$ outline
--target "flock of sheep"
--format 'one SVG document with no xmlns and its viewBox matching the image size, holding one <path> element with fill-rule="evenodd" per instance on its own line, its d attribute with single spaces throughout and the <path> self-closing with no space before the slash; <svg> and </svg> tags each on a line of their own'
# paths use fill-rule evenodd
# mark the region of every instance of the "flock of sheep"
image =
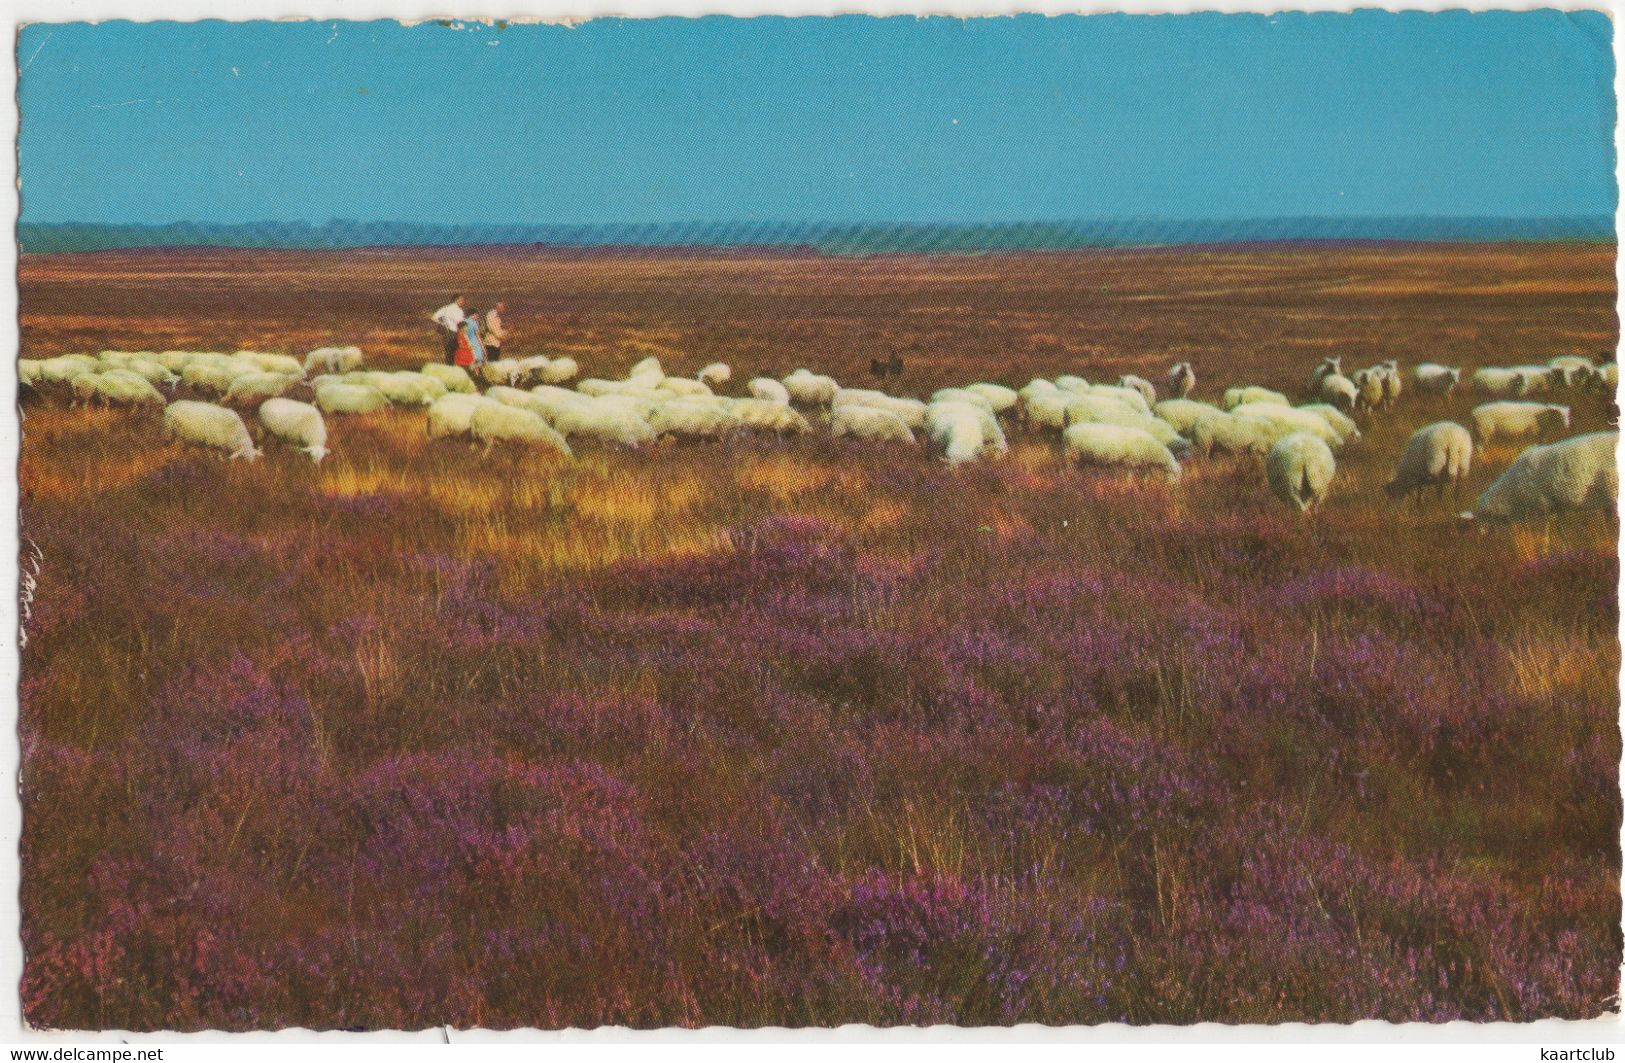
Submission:
<svg viewBox="0 0 1625 1063">
<path fill-rule="evenodd" d="M 327 454 L 326 416 L 362 414 L 397 406 L 426 409 L 428 437 L 541 447 L 569 457 L 573 439 L 634 448 L 663 439 L 722 439 L 742 433 L 799 434 L 813 431 L 812 413 L 833 437 L 872 443 L 919 444 L 918 434 L 951 465 L 996 455 L 1008 450 L 1002 419 L 1032 431 L 1056 432 L 1070 462 L 1143 471 L 1179 480 L 1182 459 L 1219 453 L 1262 455 L 1268 486 L 1284 502 L 1304 512 L 1322 503 L 1337 472 L 1336 452 L 1361 436 L 1354 414 L 1391 408 L 1405 390 L 1405 377 L 1392 360 L 1345 375 L 1339 358 L 1328 358 L 1315 369 L 1299 405 L 1280 392 L 1260 387 L 1231 387 L 1216 404 L 1192 399 L 1197 377 L 1189 362 L 1175 364 L 1163 381 L 1164 399 L 1150 381 L 1132 375 L 1099 385 L 1074 375 L 1033 380 L 1019 389 L 984 382 L 939 390 L 925 400 L 840 385 L 832 378 L 800 368 L 781 379 L 749 379 L 743 396 L 719 395 L 733 374 L 722 362 L 708 365 L 692 378 L 668 376 L 655 358 L 645 358 L 622 379 L 582 378 L 573 359 L 540 356 L 487 362 L 474 372 L 433 362 L 417 370 L 365 370 L 359 347 L 321 347 L 301 359 L 266 352 L 116 351 L 19 361 L 19 379 L 25 389 L 67 388 L 76 402 L 162 406 L 165 437 L 247 460 L 259 456 L 253 433 L 235 407 L 254 406 L 262 436 L 290 445 L 318 462 Z M 1479 369 L 1469 377 L 1469 387 L 1490 400 L 1472 410 L 1470 428 L 1446 421 L 1423 426 L 1409 439 L 1387 491 L 1397 498 L 1426 487 L 1458 489 L 1470 470 L 1475 444 L 1559 433 L 1569 428 L 1569 408 L 1534 398 L 1565 391 L 1615 392 L 1618 367 L 1566 355 L 1543 365 Z M 1578 509 L 1617 507 L 1616 430 L 1527 448 L 1465 516 L 1506 522 Z M 1420 392 L 1447 396 L 1461 384 L 1461 370 L 1424 362 L 1409 377 Z M 214 401 L 168 398 L 181 385 Z"/>
</svg>

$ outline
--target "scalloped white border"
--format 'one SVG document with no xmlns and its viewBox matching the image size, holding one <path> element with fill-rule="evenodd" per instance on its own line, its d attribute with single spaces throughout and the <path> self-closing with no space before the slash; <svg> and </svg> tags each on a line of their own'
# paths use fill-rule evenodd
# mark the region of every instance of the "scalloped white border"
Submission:
<svg viewBox="0 0 1625 1063">
<path fill-rule="evenodd" d="M 1227 1063 L 1307 1054 L 1291 1046 L 1308 1046 L 1325 1063 L 1354 1056 L 1349 1047 L 1380 1043 L 1397 1060 L 1434 1058 L 1440 1046 L 1473 1045 L 1476 1058 L 1538 1061 L 1537 1047 L 1615 1046 L 1616 1061 L 1625 1063 L 1625 1024 L 1620 1015 L 1580 1022 L 1406 1024 L 1366 1021 L 1350 1025 L 1046 1026 L 890 1028 L 850 1025 L 827 1029 L 631 1029 L 383 1032 L 355 1034 L 298 1029 L 253 1033 L 61 1033 L 23 1028 L 18 995 L 22 962 L 18 900 L 20 808 L 16 787 L 20 753 L 16 737 L 19 654 L 15 638 L 0 638 L 0 777 L 8 781 L 0 805 L 0 1052 L 10 1046 L 91 1045 L 167 1046 L 180 1061 L 217 1057 L 227 1044 L 233 1056 L 282 1054 L 295 1043 L 321 1060 L 359 1055 L 376 1060 L 443 1044 L 481 1047 L 482 1054 L 523 1049 L 526 1059 L 643 1054 L 652 1050 L 669 1059 L 709 1060 L 779 1046 L 775 1053 L 894 1058 L 900 1052 L 984 1056 L 999 1046 L 1019 1044 L 1024 1052 L 1077 1060 L 1079 1045 L 1106 1059 L 1170 1058 L 1207 1045 L 1201 1056 Z M 1347 11 L 1388 5 L 1307 0 L 1283 6 L 1240 0 L 1127 0 L 1087 7 L 1061 0 L 1033 0 L 1018 7 L 995 7 L 983 0 L 871 0 L 861 5 L 812 0 L 529 0 L 521 13 L 490 12 L 461 16 L 467 21 L 579 23 L 597 17 L 824 15 L 851 14 L 983 17 L 1031 13 L 1050 14 Z M 295 17 L 285 0 L 230 0 L 229 8 L 208 0 L 0 0 L 11 17 L 12 42 L 0 51 L 0 76 L 17 85 L 16 29 L 29 22 L 132 20 L 397 20 L 411 22 L 451 16 L 441 0 L 303 0 Z M 0 464 L 14 472 L 0 481 L 0 512 L 18 513 L 19 420 L 16 413 L 18 328 L 16 230 L 0 247 L 0 268 L 12 281 L 0 285 L 4 353 L 0 360 L 0 392 L 9 400 L 11 416 L 0 417 Z M 1616 101 L 1621 95 L 1625 0 L 1578 4 L 1496 2 L 1466 5 L 1438 0 L 1407 0 L 1394 10 L 1604 10 L 1615 23 Z M 15 149 L 18 115 L 15 93 L 0 111 L 0 141 L 14 148 L 1 153 L 0 214 L 15 224 L 19 206 Z M 18 526 L 0 520 L 0 558 L 18 557 Z M 17 597 L 0 594 L 0 632 L 17 632 Z M 1620 295 L 1617 310 L 1625 321 L 1625 258 L 1615 259 Z M 1623 140 L 1616 126 L 1616 181 Z"/>
</svg>

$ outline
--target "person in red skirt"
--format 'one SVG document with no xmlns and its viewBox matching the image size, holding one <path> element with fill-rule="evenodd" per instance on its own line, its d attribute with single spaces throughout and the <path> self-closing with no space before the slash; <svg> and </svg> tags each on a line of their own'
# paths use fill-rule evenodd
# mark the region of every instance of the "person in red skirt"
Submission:
<svg viewBox="0 0 1625 1063">
<path fill-rule="evenodd" d="M 457 345 L 454 358 L 455 364 L 469 370 L 484 364 L 486 357 L 480 337 L 480 326 L 478 314 L 469 314 L 457 328 Z"/>
</svg>

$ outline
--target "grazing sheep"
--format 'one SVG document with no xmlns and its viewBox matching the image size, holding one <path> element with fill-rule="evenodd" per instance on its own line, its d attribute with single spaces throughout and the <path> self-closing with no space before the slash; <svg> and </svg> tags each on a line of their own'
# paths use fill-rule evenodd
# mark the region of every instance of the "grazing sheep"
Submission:
<svg viewBox="0 0 1625 1063">
<path fill-rule="evenodd" d="M 727 401 L 711 397 L 679 397 L 657 404 L 649 414 L 648 421 L 657 435 L 691 439 L 719 439 L 741 428 L 741 420 L 733 411 Z"/>
<path fill-rule="evenodd" d="M 1569 377 L 1564 370 L 1544 365 L 1520 365 L 1512 367 L 1511 371 L 1518 374 L 1524 381 L 1523 395 L 1547 393 L 1558 390 L 1567 384 Z"/>
<path fill-rule="evenodd" d="M 1155 416 L 1143 415 L 1112 400 L 1090 402 L 1088 397 L 1068 403 L 1065 413 L 1067 426 L 1080 423 L 1107 424 L 1142 429 L 1176 453 L 1188 450 L 1189 444 L 1172 425 Z"/>
<path fill-rule="evenodd" d="M 173 388 L 179 381 L 179 376 L 152 359 L 132 356 L 119 367 L 136 374 L 154 385 L 163 385 Z"/>
<path fill-rule="evenodd" d="M 1067 407 L 1080 397 L 1075 394 L 1057 391 L 1052 394 L 1040 394 L 1030 395 L 1023 401 L 1022 418 L 1028 428 L 1038 430 L 1063 430 L 1067 424 Z"/>
<path fill-rule="evenodd" d="M 551 359 L 542 355 L 536 355 L 517 359 L 518 370 L 516 378 L 519 383 L 541 382 L 544 378 L 547 369 L 551 363 Z"/>
<path fill-rule="evenodd" d="M 275 397 L 265 401 L 258 409 L 258 418 L 267 434 L 293 446 L 310 457 L 313 463 L 320 463 L 327 453 L 325 424 L 319 410 L 311 404 L 279 397 Z"/>
<path fill-rule="evenodd" d="M 1117 386 L 1131 389 L 1139 393 L 1146 403 L 1148 408 L 1157 402 L 1155 387 L 1147 380 L 1139 376 L 1130 374 L 1121 376 Z"/>
<path fill-rule="evenodd" d="M 628 447 L 638 447 L 655 441 L 657 434 L 644 412 L 631 401 L 612 396 L 600 398 L 583 398 L 555 409 L 551 419 L 554 428 L 568 438 L 585 437 L 602 442 Z"/>
<path fill-rule="evenodd" d="M 1291 406 L 1290 400 L 1279 392 L 1256 386 L 1244 386 L 1227 389 L 1222 396 L 1221 405 L 1226 411 L 1232 411 L 1235 407 L 1249 403 L 1265 403 L 1287 407 Z"/>
<path fill-rule="evenodd" d="M 1618 378 L 1617 363 L 1609 362 L 1597 367 L 1593 380 L 1594 386 L 1611 396 L 1618 392 Z"/>
<path fill-rule="evenodd" d="M 1187 435 L 1198 419 L 1204 416 L 1223 413 L 1219 408 L 1208 403 L 1184 398 L 1159 401 L 1153 409 L 1155 416 L 1166 422 L 1182 435 Z"/>
<path fill-rule="evenodd" d="M 1528 382 L 1525 375 L 1511 369 L 1488 367 L 1475 370 L 1470 379 L 1474 391 L 1480 394 L 1497 397 L 1520 397 L 1528 393 Z"/>
<path fill-rule="evenodd" d="M 481 406 L 496 401 L 482 395 L 454 392 L 435 400 L 428 409 L 426 432 L 430 440 L 468 436 L 471 429 L 471 420 L 476 410 Z"/>
<path fill-rule="evenodd" d="M 1311 396 L 1323 396 L 1322 381 L 1329 376 L 1342 376 L 1341 360 L 1340 356 L 1325 357 L 1312 371 L 1306 393 Z"/>
<path fill-rule="evenodd" d="M 497 402 L 488 402 L 477 406 L 470 419 L 470 435 L 476 442 L 484 441 L 486 454 L 499 442 L 511 442 L 550 449 L 565 457 L 572 457 L 572 452 L 564 437 L 547 424 L 543 418 L 533 412 Z"/>
<path fill-rule="evenodd" d="M 1316 414 L 1324 420 L 1338 433 L 1344 444 L 1358 441 L 1363 437 L 1355 421 L 1340 409 L 1324 403 L 1312 403 L 1298 406 L 1297 409 Z"/>
<path fill-rule="evenodd" d="M 526 410 L 544 418 L 550 422 L 557 405 L 544 396 L 525 390 L 497 384 L 486 391 L 484 397 L 502 404 Z M 581 401 L 578 396 L 575 401 Z"/>
<path fill-rule="evenodd" d="M 599 378 L 586 378 L 578 383 L 576 389 L 580 394 L 595 397 L 610 395 L 632 395 L 652 401 L 671 396 L 672 392 L 662 392 L 655 386 L 651 386 L 639 381 L 621 380 L 611 380 Z"/>
<path fill-rule="evenodd" d="M 798 368 L 781 380 L 793 402 L 809 405 L 830 405 L 834 400 L 839 387 L 833 378 L 812 373 L 804 368 Z"/>
<path fill-rule="evenodd" d="M 227 404 L 236 403 L 257 404 L 269 399 L 283 396 L 299 382 L 299 377 L 291 374 L 254 371 L 237 377 L 232 380 L 223 398 Z"/>
<path fill-rule="evenodd" d="M 1142 429 L 1108 424 L 1080 423 L 1070 427 L 1062 434 L 1067 461 L 1077 464 L 1160 471 L 1171 480 L 1178 480 L 1182 475 L 1179 463 L 1170 450 Z"/>
<path fill-rule="evenodd" d="M 1097 385 L 1089 388 L 1086 394 L 1092 397 L 1101 397 L 1114 400 L 1139 413 L 1150 416 L 1151 405 L 1140 392 L 1133 388 L 1115 385 Z"/>
<path fill-rule="evenodd" d="M 449 392 L 446 386 L 435 377 L 408 370 L 400 370 L 392 372 L 367 373 L 364 382 L 373 385 L 394 405 L 421 406 L 426 407 Z"/>
<path fill-rule="evenodd" d="M 1071 374 L 1065 374 L 1055 378 L 1054 384 L 1057 389 L 1063 392 L 1068 392 L 1076 394 L 1086 394 L 1090 392 L 1093 386 L 1083 377 Z"/>
<path fill-rule="evenodd" d="M 101 367 L 97 360 L 85 355 L 63 355 L 37 361 L 37 379 L 43 384 L 70 384 L 78 376 L 99 371 Z"/>
<path fill-rule="evenodd" d="M 1351 379 L 1357 391 L 1356 408 L 1374 411 L 1381 406 L 1386 392 L 1381 371 L 1374 366 L 1357 370 Z"/>
<path fill-rule="evenodd" d="M 1318 393 L 1314 393 L 1321 402 L 1335 407 L 1345 412 L 1352 411 L 1359 405 L 1360 391 L 1353 381 L 1339 373 L 1329 373 L 1320 377 Z"/>
<path fill-rule="evenodd" d="M 1190 361 L 1176 363 L 1165 376 L 1168 389 L 1176 399 L 1185 399 L 1194 391 L 1196 383 L 1196 375 Z"/>
<path fill-rule="evenodd" d="M 927 407 L 924 417 L 924 427 L 931 442 L 942 449 L 945 460 L 951 465 L 957 465 L 980 458 L 986 441 L 983 434 L 983 424 L 976 408 L 966 403 L 941 403 Z"/>
<path fill-rule="evenodd" d="M 646 387 L 652 387 L 660 383 L 666 375 L 657 357 L 650 356 L 643 359 L 632 366 L 627 375 L 627 380 L 640 382 Z"/>
<path fill-rule="evenodd" d="M 1618 430 L 1581 435 L 1556 443 L 1533 446 L 1525 450 L 1479 498 L 1472 511 L 1461 515 L 1464 520 L 1476 519 L 1499 524 L 1551 516 L 1564 512 L 1597 509 L 1618 513 L 1618 470 L 1617 466 Z"/>
<path fill-rule="evenodd" d="M 551 359 L 541 373 L 541 381 L 545 384 L 562 384 L 576 377 L 580 371 L 575 359 L 568 357 L 561 358 Z"/>
<path fill-rule="evenodd" d="M 222 396 L 229 392 L 230 386 L 238 377 L 259 372 L 245 363 L 203 361 L 190 362 L 181 371 L 182 382 L 197 390 Z"/>
<path fill-rule="evenodd" d="M 831 406 L 860 405 L 889 410 L 898 416 L 912 429 L 923 428 L 927 404 L 914 399 L 896 397 L 870 389 L 842 389 L 837 390 Z"/>
<path fill-rule="evenodd" d="M 189 400 L 181 400 L 167 405 L 163 418 L 163 433 L 166 440 L 200 446 L 222 452 L 227 458 L 252 460 L 260 456 L 246 425 L 237 412 L 215 404 Z"/>
<path fill-rule="evenodd" d="M 1459 384 L 1461 373 L 1460 369 L 1433 363 L 1421 363 L 1414 368 L 1412 375 L 1418 390 L 1427 394 L 1443 396 L 1449 396 Z"/>
<path fill-rule="evenodd" d="M 996 417 L 987 406 L 961 400 L 952 400 L 944 402 L 934 402 L 928 405 L 926 413 L 928 418 L 933 407 L 944 411 L 961 407 L 973 413 L 978 422 L 982 436 L 982 452 L 987 453 L 1001 454 L 1008 451 L 1008 444 Z"/>
<path fill-rule="evenodd" d="M 517 359 L 504 358 L 484 362 L 476 367 L 476 372 L 487 384 L 516 386 L 523 382 L 525 372 Z"/>
<path fill-rule="evenodd" d="M 993 383 L 977 382 L 966 386 L 963 390 L 977 395 L 985 399 L 995 414 L 1003 414 L 1015 408 L 1019 400 L 1018 393 L 1013 389 Z"/>
<path fill-rule="evenodd" d="M 82 374 L 74 379 L 72 385 L 76 401 L 80 400 L 107 405 L 164 405 L 166 400 L 146 378 L 127 370 L 109 369 L 103 372 Z"/>
<path fill-rule="evenodd" d="M 706 385 L 710 389 L 716 389 L 727 383 L 731 378 L 731 369 L 727 364 L 720 362 L 714 362 L 702 368 L 696 375 L 696 380 Z"/>
<path fill-rule="evenodd" d="M 1596 369 L 1596 364 L 1590 357 L 1575 355 L 1560 355 L 1549 359 L 1547 365 L 1554 368 L 1573 369 Z"/>
<path fill-rule="evenodd" d="M 1277 438 L 1290 434 L 1306 434 L 1314 436 L 1330 447 L 1339 448 L 1343 445 L 1343 438 L 1326 419 L 1313 412 L 1305 411 L 1289 406 L 1270 403 L 1248 403 L 1236 407 L 1230 412 L 1235 416 L 1250 417 L 1268 422 L 1276 427 Z"/>
<path fill-rule="evenodd" d="M 831 435 L 836 438 L 850 437 L 867 442 L 896 442 L 912 444 L 916 442 L 913 433 L 905 422 L 892 411 L 867 406 L 847 405 L 833 409 L 830 424 Z"/>
<path fill-rule="evenodd" d="M 290 374 L 297 378 L 304 378 L 305 369 L 301 361 L 288 355 L 248 350 L 239 350 L 232 356 L 235 360 L 248 364 L 265 373 Z"/>
<path fill-rule="evenodd" d="M 1189 430 L 1189 437 L 1197 454 L 1208 455 L 1213 453 L 1240 454 L 1265 454 L 1279 436 L 1276 426 L 1271 422 L 1245 415 L 1219 412 L 1199 417 Z"/>
<path fill-rule="evenodd" d="M 783 384 L 771 378 L 758 377 L 750 380 L 747 385 L 747 390 L 752 397 L 785 405 L 790 404 L 790 394 Z"/>
<path fill-rule="evenodd" d="M 307 353 L 302 367 L 305 374 L 317 371 L 328 373 L 342 373 L 358 369 L 363 364 L 363 354 L 361 348 L 354 346 L 329 346 L 315 349 Z"/>
<path fill-rule="evenodd" d="M 781 434 L 803 434 L 811 429 L 803 415 L 786 404 L 757 398 L 727 399 L 730 408 L 743 426 L 751 430 Z"/>
<path fill-rule="evenodd" d="M 1317 436 L 1301 432 L 1295 432 L 1279 438 L 1269 449 L 1265 461 L 1269 485 L 1279 499 L 1303 512 L 1309 511 L 1324 500 L 1335 473 L 1336 463 L 1330 447 Z"/>
<path fill-rule="evenodd" d="M 679 397 L 712 396 L 712 389 L 701 381 L 675 377 L 665 377 L 656 385 L 655 390 Z"/>
<path fill-rule="evenodd" d="M 328 414 L 368 414 L 388 408 L 389 400 L 376 388 L 368 384 L 339 382 L 332 382 L 315 389 L 315 403 L 322 412 Z"/>
<path fill-rule="evenodd" d="M 1438 422 L 1421 427 L 1410 437 L 1391 481 L 1384 487 L 1390 497 L 1398 498 L 1430 485 L 1434 487 L 1441 498 L 1447 485 L 1454 487 L 1458 493 L 1470 471 L 1473 448 L 1472 440 L 1466 428 L 1453 422 Z"/>
<path fill-rule="evenodd" d="M 42 381 L 42 372 L 39 360 L 22 358 L 18 362 L 18 373 L 20 385 L 28 387 L 37 387 Z"/>
<path fill-rule="evenodd" d="M 438 363 L 427 363 L 419 370 L 423 375 L 439 382 L 448 393 L 467 394 L 474 394 L 478 391 L 476 384 L 463 367 Z"/>
<path fill-rule="evenodd" d="M 1553 404 L 1502 401 L 1483 404 L 1476 407 L 1470 413 L 1473 436 L 1481 446 L 1499 438 L 1515 439 L 1546 434 L 1555 434 L 1566 430 L 1570 423 L 1569 407 Z"/>
</svg>

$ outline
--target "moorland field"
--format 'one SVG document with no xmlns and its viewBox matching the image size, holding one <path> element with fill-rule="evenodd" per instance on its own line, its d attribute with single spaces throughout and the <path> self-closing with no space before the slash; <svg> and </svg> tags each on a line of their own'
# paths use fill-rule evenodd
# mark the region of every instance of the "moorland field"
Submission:
<svg viewBox="0 0 1625 1063">
<path fill-rule="evenodd" d="M 1621 957 L 1616 523 L 1597 513 L 1479 534 L 1453 518 L 1519 451 L 1499 444 L 1478 454 L 1468 497 L 1394 505 L 1381 490 L 1410 431 L 1478 402 L 1411 390 L 1343 452 L 1329 502 L 1306 519 L 1271 498 L 1255 458 L 1191 458 L 1179 485 L 1064 466 L 1057 439 L 1011 427 L 1008 456 L 950 469 L 926 451 L 808 437 L 577 451 L 573 460 L 427 440 L 420 410 L 332 420 L 326 462 L 272 447 L 252 464 L 163 444 L 157 413 L 73 408 L 61 394 L 24 397 L 21 466 L 24 1015 L 36 1026 L 153 1029 L 496 1027 L 1512 1019 L 1594 1016 L 1614 1008 Z M 176 251 L 23 256 L 20 271 L 23 354 L 172 349 L 289 351 L 354 342 L 374 365 L 409 368 L 437 356 L 426 315 L 459 290 L 478 308 L 505 297 L 514 354 L 571 354 L 586 375 L 615 376 L 650 354 L 676 375 L 721 358 L 742 381 L 803 366 L 867 387 L 870 357 L 903 354 L 898 394 L 1075 372 L 1096 381 L 1193 362 L 1201 398 L 1240 382 L 1298 391 L 1319 359 L 1518 365 L 1570 353 L 1609 358 L 1618 336 L 1612 244 L 1257 246 L 943 257 L 468 249 L 323 253 Z M 1573 397 L 1575 433 L 1609 423 L 1605 398 Z"/>
</svg>

